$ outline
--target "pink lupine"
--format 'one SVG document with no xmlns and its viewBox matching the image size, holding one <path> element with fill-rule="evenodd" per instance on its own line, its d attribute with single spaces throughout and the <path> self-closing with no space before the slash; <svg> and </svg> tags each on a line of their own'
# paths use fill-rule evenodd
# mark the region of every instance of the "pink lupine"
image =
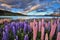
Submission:
<svg viewBox="0 0 60 40">
<path fill-rule="evenodd" d="M 42 27 L 41 30 L 41 40 L 44 40 L 44 27 Z"/>
<path fill-rule="evenodd" d="M 45 39 L 46 40 L 48 40 L 48 34 L 46 32 Z"/>
<path fill-rule="evenodd" d="M 51 22 L 51 30 L 50 34 L 50 38 L 51 40 L 55 32 L 57 25 L 56 23 L 52 24 Z"/>
<path fill-rule="evenodd" d="M 58 32 L 57 37 L 57 39 L 55 40 L 60 40 L 60 32 Z"/>
<path fill-rule="evenodd" d="M 57 21 L 57 24 L 59 24 L 59 18 Z"/>
<path fill-rule="evenodd" d="M 37 23 L 35 19 L 34 18 L 33 25 L 33 40 L 36 40 L 37 34 Z"/>
<path fill-rule="evenodd" d="M 41 31 L 41 40 L 44 40 L 44 19 L 42 19 L 42 24 L 41 28 L 42 26 Z"/>
<path fill-rule="evenodd" d="M 39 21 L 39 33 L 41 30 L 41 21 Z"/>
<path fill-rule="evenodd" d="M 44 19 L 42 19 L 42 26 L 44 26 Z"/>
</svg>

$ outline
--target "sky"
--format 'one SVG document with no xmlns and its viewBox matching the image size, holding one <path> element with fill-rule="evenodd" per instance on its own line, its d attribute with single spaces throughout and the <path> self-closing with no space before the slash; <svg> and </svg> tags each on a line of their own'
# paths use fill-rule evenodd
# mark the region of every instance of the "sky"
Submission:
<svg viewBox="0 0 60 40">
<path fill-rule="evenodd" d="M 27 15 L 49 15 L 53 13 L 54 13 L 54 11 L 58 10 L 60 7 L 60 0 L 0 0 L 0 10 L 5 10 L 10 11 L 16 13 L 21 13 Z"/>
</svg>

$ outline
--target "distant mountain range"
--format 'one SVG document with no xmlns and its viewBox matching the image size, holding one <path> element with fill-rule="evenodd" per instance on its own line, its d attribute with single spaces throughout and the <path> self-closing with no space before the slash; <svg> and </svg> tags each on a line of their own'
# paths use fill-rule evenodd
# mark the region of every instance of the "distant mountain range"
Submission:
<svg viewBox="0 0 60 40">
<path fill-rule="evenodd" d="M 19 13 L 14 13 L 9 11 L 1 10 L 0 11 L 0 16 L 21 16 L 19 15 L 23 16 L 25 14 Z"/>
<path fill-rule="evenodd" d="M 25 15 L 21 13 L 14 13 L 9 11 L 1 10 L 0 11 L 0 16 L 27 16 L 29 15 Z M 60 13 L 55 13 L 57 14 L 53 13 L 49 15 L 39 15 L 42 16 L 60 16 Z M 34 16 L 33 14 L 32 16 Z"/>
<path fill-rule="evenodd" d="M 51 16 L 60 16 L 60 13 L 55 13 L 57 14 L 51 14 Z"/>
</svg>

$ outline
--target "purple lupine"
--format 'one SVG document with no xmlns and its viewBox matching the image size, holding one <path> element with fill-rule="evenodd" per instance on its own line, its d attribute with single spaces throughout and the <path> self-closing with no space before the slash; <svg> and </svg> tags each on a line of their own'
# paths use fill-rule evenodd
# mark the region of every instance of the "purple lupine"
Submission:
<svg viewBox="0 0 60 40">
<path fill-rule="evenodd" d="M 24 40 L 29 40 L 29 38 L 27 34 L 24 36 Z"/>
<path fill-rule="evenodd" d="M 24 33 L 26 33 L 28 29 L 28 26 L 25 22 L 24 24 Z"/>
<path fill-rule="evenodd" d="M 29 24 L 28 26 L 28 32 L 31 32 L 32 30 Z"/>
<path fill-rule="evenodd" d="M 49 31 L 50 31 L 50 22 L 46 23 L 45 24 L 45 29 Z"/>
<path fill-rule="evenodd" d="M 58 19 L 57 22 L 57 31 L 60 32 L 60 23 Z"/>
<path fill-rule="evenodd" d="M 15 24 L 16 32 L 19 28 L 19 24 L 18 22 Z"/>
<path fill-rule="evenodd" d="M 11 26 L 15 26 L 16 23 L 15 22 L 11 22 L 10 25 Z"/>
<path fill-rule="evenodd" d="M 5 32 L 3 30 L 3 35 L 2 40 L 7 40 L 7 37 Z"/>
<path fill-rule="evenodd" d="M 16 40 L 18 40 L 18 36 L 16 36 Z"/>
<path fill-rule="evenodd" d="M 16 36 L 16 31 L 14 26 L 12 26 L 12 31 L 15 38 Z"/>
<path fill-rule="evenodd" d="M 50 30 L 51 26 L 50 28 L 51 24 L 49 20 L 48 25 L 48 31 L 50 31 Z"/>
<path fill-rule="evenodd" d="M 19 22 L 20 29 L 21 27 L 23 30 L 24 26 L 24 22 Z"/>
<path fill-rule="evenodd" d="M 6 24 L 5 26 L 5 32 L 8 32 L 9 30 L 9 28 Z"/>
<path fill-rule="evenodd" d="M 60 32 L 60 22 L 57 26 L 57 31 Z"/>
<path fill-rule="evenodd" d="M 14 25 L 15 27 L 15 22 L 11 22 L 10 24 L 10 28 L 11 30 Z"/>
<path fill-rule="evenodd" d="M 7 39 L 8 39 L 9 33 L 9 29 L 7 25 L 5 27 L 5 31 Z"/>
</svg>

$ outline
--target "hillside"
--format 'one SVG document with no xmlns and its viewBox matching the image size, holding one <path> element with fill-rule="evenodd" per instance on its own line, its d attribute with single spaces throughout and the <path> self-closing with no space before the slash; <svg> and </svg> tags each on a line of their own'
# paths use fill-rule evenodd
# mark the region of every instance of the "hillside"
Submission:
<svg viewBox="0 0 60 40">
<path fill-rule="evenodd" d="M 20 16 L 24 15 L 20 13 L 14 13 L 9 11 L 1 10 L 0 11 L 0 16 L 19 16 L 22 15 Z"/>
</svg>

